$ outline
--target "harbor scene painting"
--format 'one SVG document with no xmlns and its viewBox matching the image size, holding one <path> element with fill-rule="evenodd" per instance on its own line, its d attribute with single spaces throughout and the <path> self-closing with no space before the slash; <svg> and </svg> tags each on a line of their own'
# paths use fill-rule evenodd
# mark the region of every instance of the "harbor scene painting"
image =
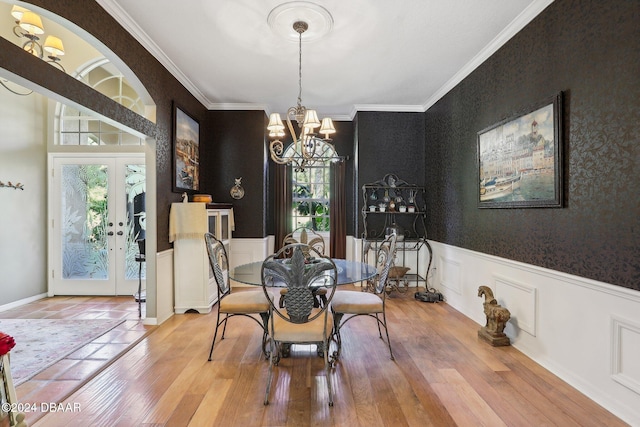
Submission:
<svg viewBox="0 0 640 427">
<path fill-rule="evenodd" d="M 561 93 L 535 106 L 526 113 L 499 123 L 478 133 L 478 161 L 479 181 L 478 206 L 482 208 L 561 207 L 562 200 L 561 169 L 561 142 L 560 121 Z"/>
<path fill-rule="evenodd" d="M 174 168 L 173 192 L 195 191 L 199 189 L 199 123 L 179 107 L 174 106 Z"/>
</svg>

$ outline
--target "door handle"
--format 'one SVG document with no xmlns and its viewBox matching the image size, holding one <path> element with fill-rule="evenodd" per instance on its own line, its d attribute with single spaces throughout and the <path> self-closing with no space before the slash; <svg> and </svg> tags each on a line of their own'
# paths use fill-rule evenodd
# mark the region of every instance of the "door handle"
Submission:
<svg viewBox="0 0 640 427">
<path fill-rule="evenodd" d="M 107 233 L 108 236 L 112 236 L 115 234 L 111 231 Z"/>
<path fill-rule="evenodd" d="M 118 230 L 117 235 L 122 236 L 124 234 L 123 231 L 119 231 Z"/>
</svg>

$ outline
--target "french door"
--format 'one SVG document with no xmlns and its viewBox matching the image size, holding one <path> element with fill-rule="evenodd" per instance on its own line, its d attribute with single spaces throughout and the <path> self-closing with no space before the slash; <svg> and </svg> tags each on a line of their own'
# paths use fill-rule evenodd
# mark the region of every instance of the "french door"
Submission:
<svg viewBox="0 0 640 427">
<path fill-rule="evenodd" d="M 51 273 L 49 295 L 132 295 L 137 291 L 139 276 L 145 277 L 145 266 L 135 260 L 139 252 L 139 240 L 145 240 L 145 175 L 144 154 L 119 157 L 99 155 L 92 157 L 54 157 L 51 181 L 50 264 Z"/>
</svg>

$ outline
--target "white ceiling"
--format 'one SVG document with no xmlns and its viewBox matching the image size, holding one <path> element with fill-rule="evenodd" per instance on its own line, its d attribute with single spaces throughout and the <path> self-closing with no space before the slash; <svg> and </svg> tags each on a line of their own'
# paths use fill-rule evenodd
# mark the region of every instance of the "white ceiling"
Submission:
<svg viewBox="0 0 640 427">
<path fill-rule="evenodd" d="M 328 115 L 339 120 L 351 119 L 356 111 L 424 111 L 458 83 L 550 4 L 553 0 L 314 0 L 316 4 L 327 10 L 333 18 L 333 26 L 325 36 L 302 43 L 302 105 L 317 109 L 320 117 Z M 263 109 L 267 112 L 284 112 L 296 103 L 298 92 L 298 36 L 291 28 L 289 41 L 266 23 L 270 12 L 285 0 L 96 0 L 131 33 L 197 98 L 209 109 Z"/>
</svg>

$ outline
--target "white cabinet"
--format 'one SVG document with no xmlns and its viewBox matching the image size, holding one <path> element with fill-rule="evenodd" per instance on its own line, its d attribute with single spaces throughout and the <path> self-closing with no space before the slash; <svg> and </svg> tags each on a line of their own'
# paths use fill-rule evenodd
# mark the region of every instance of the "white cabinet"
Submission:
<svg viewBox="0 0 640 427">
<path fill-rule="evenodd" d="M 200 239 L 179 239 L 174 242 L 174 285 L 175 299 L 174 310 L 177 315 L 187 312 L 197 312 L 203 314 L 209 313 L 218 298 L 217 286 L 209 262 L 204 237 Z M 233 215 L 231 205 L 209 204 L 207 207 L 208 231 L 215 235 L 217 239 L 222 240 L 228 255 L 230 252 L 233 222 Z"/>
</svg>

